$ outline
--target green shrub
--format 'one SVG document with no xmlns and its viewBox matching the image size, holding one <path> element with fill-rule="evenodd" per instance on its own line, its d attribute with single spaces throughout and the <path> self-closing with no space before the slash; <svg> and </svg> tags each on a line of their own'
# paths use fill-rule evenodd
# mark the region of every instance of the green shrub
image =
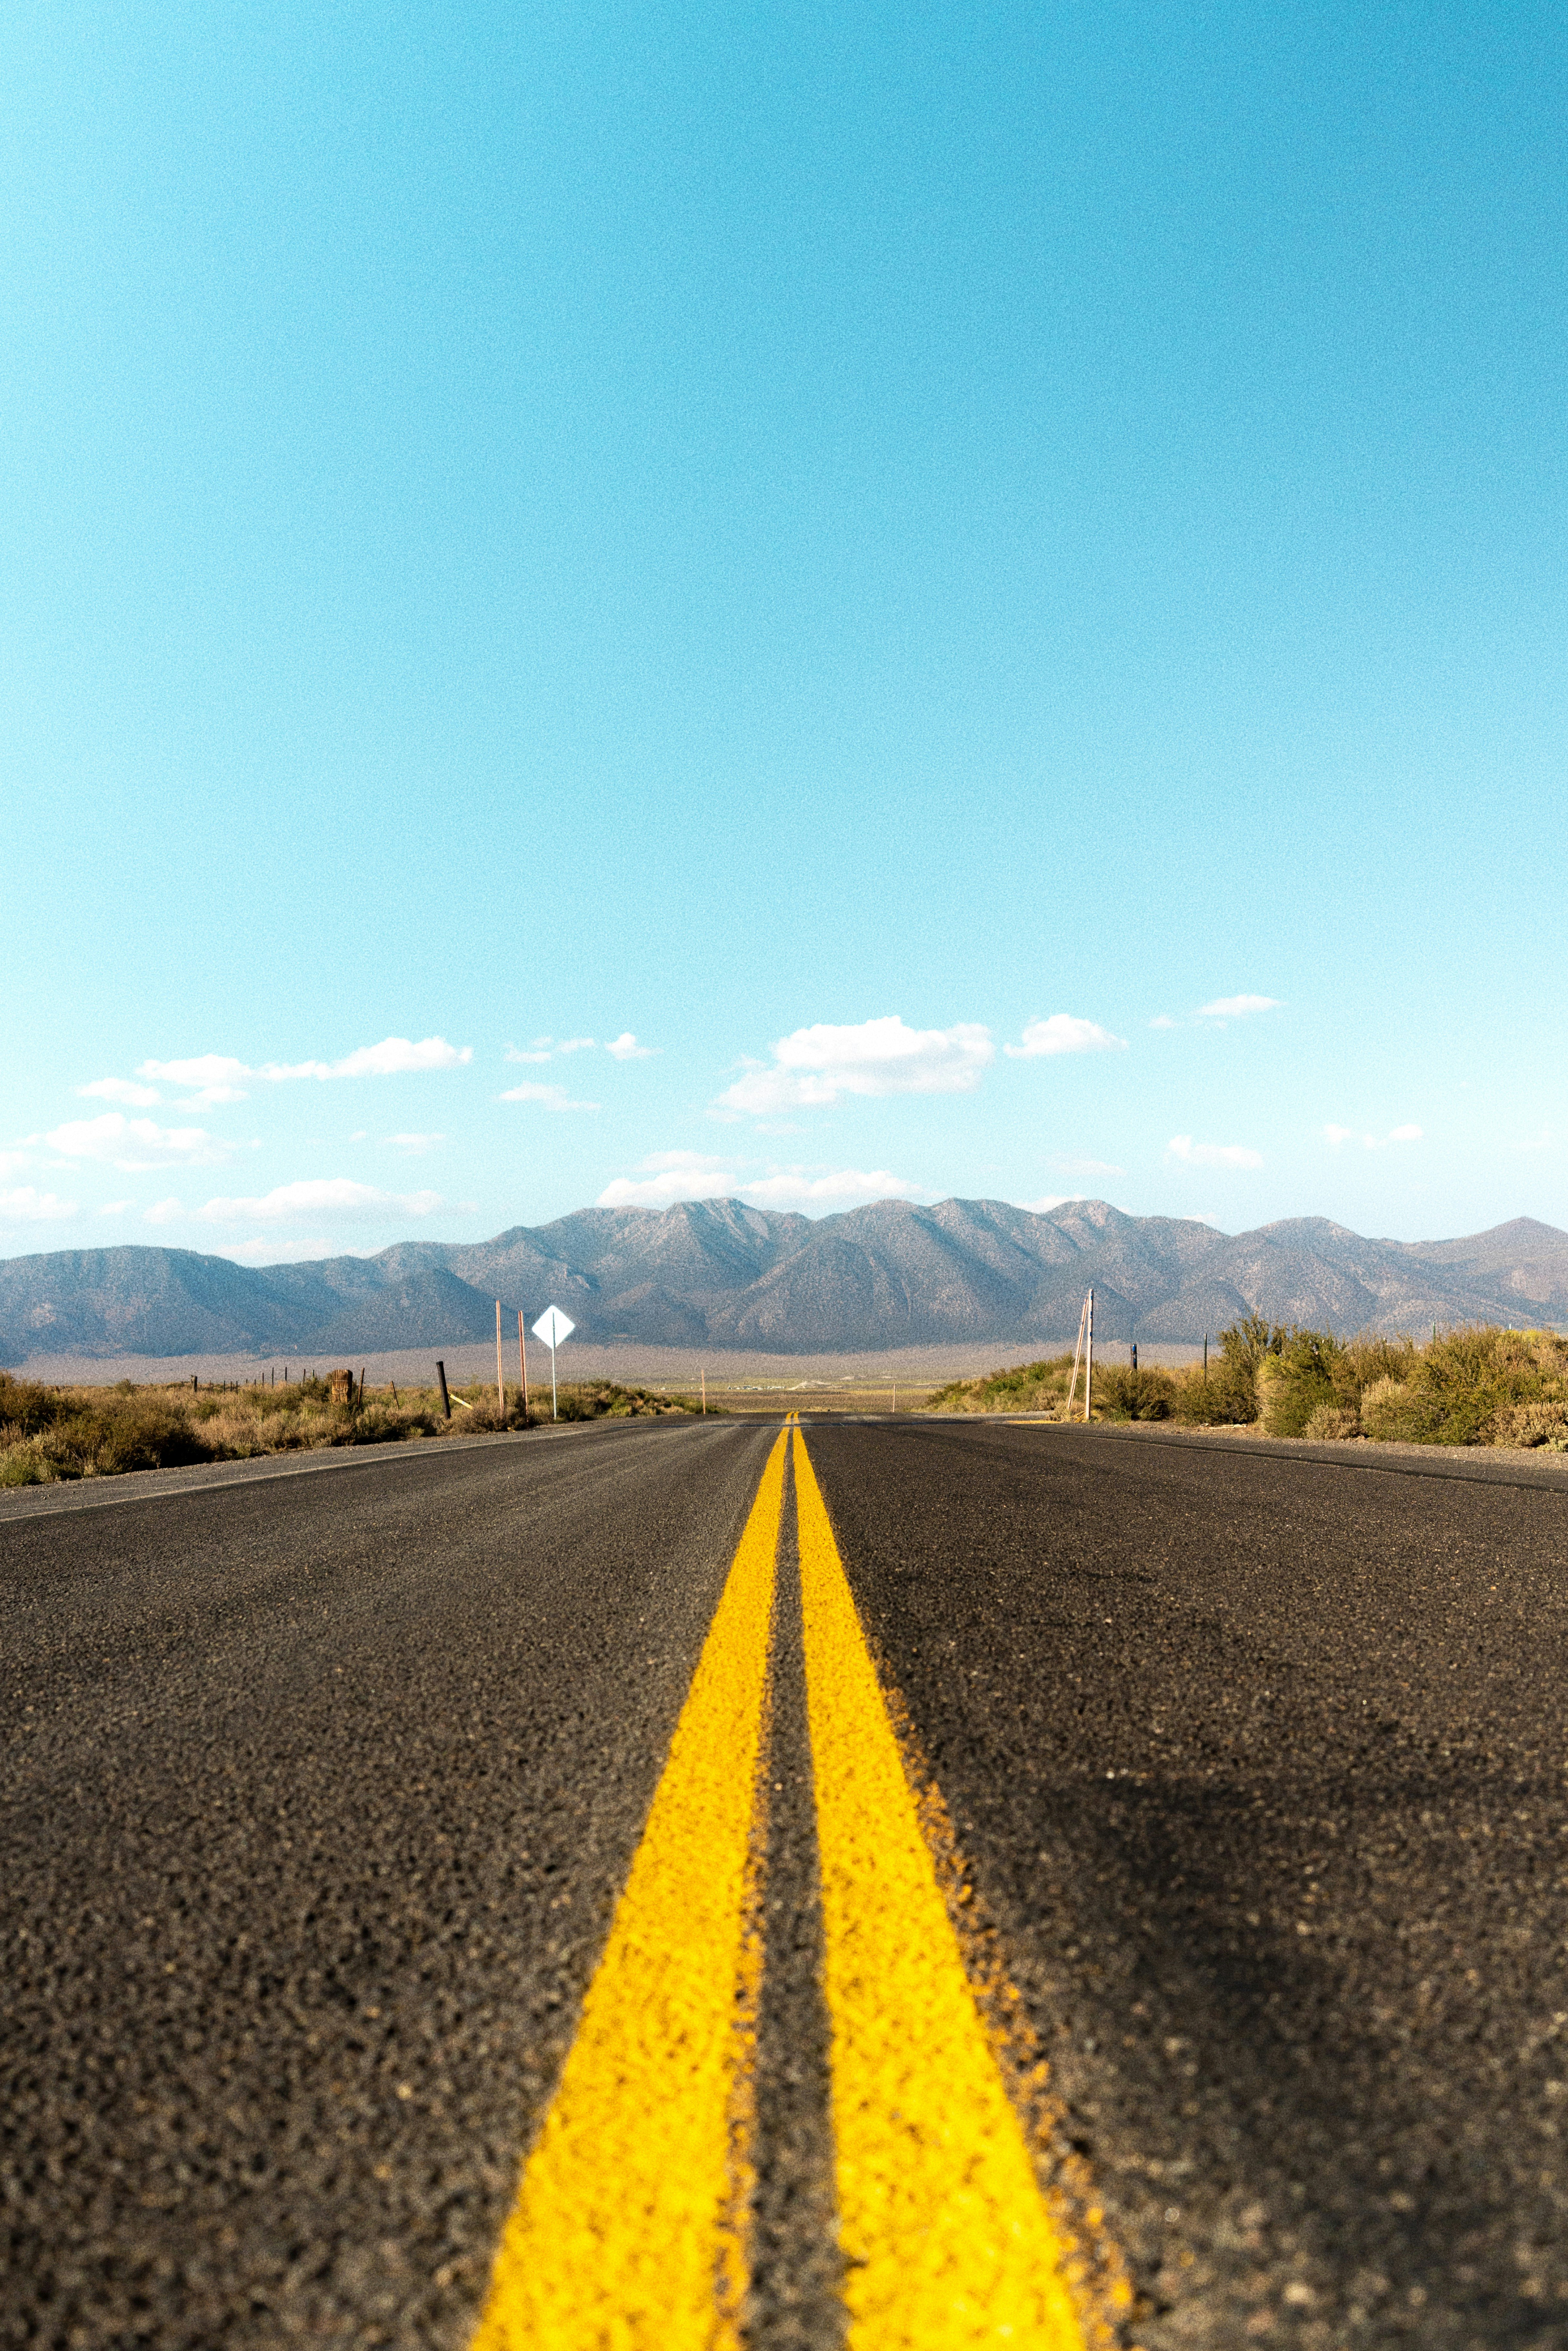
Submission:
<svg viewBox="0 0 1568 2351">
<path fill-rule="evenodd" d="M 1568 1343 L 1550 1332 L 1510 1331 L 1496 1325 L 1472 1326 L 1448 1332 L 1420 1352 L 1414 1389 L 1421 1408 L 1424 1441 L 1471 1444 L 1488 1441 L 1487 1431 L 1500 1413 L 1511 1406 L 1568 1401 Z"/>
<path fill-rule="evenodd" d="M 1335 1374 L 1343 1353 L 1343 1344 L 1328 1333 L 1297 1328 L 1284 1334 L 1280 1348 L 1261 1353 L 1257 1369 L 1260 1416 L 1267 1434 L 1281 1437 L 1301 1437 L 1315 1414 L 1323 1409 L 1343 1408 L 1343 1400 L 1336 1390 Z"/>
<path fill-rule="evenodd" d="M 1336 1399 L 1344 1406 L 1358 1406 L 1363 1393 L 1379 1379 L 1389 1379 L 1407 1383 L 1414 1374 L 1419 1359 L 1412 1339 L 1387 1340 L 1375 1335 L 1362 1334 L 1340 1344 L 1332 1371 Z"/>
<path fill-rule="evenodd" d="M 1172 1403 L 1174 1416 L 1184 1424 L 1195 1426 L 1232 1426 L 1251 1424 L 1259 1417 L 1258 1377 L 1260 1365 L 1279 1354 L 1287 1335 L 1284 1330 L 1258 1316 L 1250 1316 L 1221 1332 L 1216 1354 L 1207 1368 L 1194 1366 L 1176 1377 Z"/>
<path fill-rule="evenodd" d="M 1096 1374 L 1093 1398 L 1100 1416 L 1110 1421 L 1162 1421 L 1172 1416 L 1177 1382 L 1168 1372 L 1154 1367 L 1133 1368 L 1113 1364 Z"/>
<path fill-rule="evenodd" d="M 1059 1408 L 1065 1402 L 1073 1360 L 1071 1353 L 1057 1356 L 1008 1368 L 977 1379 L 955 1381 L 927 1395 L 923 1409 L 927 1411 L 991 1413 Z M 1081 1364 L 1077 1397 L 1080 1406 L 1083 1391 L 1083 1372 Z M 1098 1394 L 1101 1375 L 1095 1374 Z"/>
<path fill-rule="evenodd" d="M 0 1489 L 21 1488 L 52 1481 L 56 1474 L 51 1464 L 46 1463 L 32 1444 L 23 1442 L 0 1446 Z"/>
<path fill-rule="evenodd" d="M 1354 1437 L 1361 1434 L 1360 1416 L 1355 1409 L 1341 1405 L 1323 1404 L 1316 1408 L 1302 1432 L 1307 1438 L 1315 1441 L 1338 1441 Z"/>
<path fill-rule="evenodd" d="M 1553 1452 L 1568 1451 L 1568 1402 L 1549 1400 L 1503 1405 L 1493 1413 L 1483 1432 L 1485 1443 L 1513 1447 L 1542 1447 Z"/>
<path fill-rule="evenodd" d="M 1389 1377 L 1385 1377 L 1370 1384 L 1363 1394 L 1360 1409 L 1361 1424 L 1367 1437 L 1383 1442 L 1428 1442 L 1428 1423 L 1412 1384 Z"/>
<path fill-rule="evenodd" d="M 37 1383 L 17 1380 L 7 1372 L 0 1371 L 0 1424 L 9 1436 L 32 1437 L 53 1426 L 62 1408 L 62 1392 Z"/>
</svg>

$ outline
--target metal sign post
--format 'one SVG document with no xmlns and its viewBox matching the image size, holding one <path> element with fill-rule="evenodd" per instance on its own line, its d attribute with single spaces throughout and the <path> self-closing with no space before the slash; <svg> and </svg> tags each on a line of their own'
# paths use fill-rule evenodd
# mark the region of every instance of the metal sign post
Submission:
<svg viewBox="0 0 1568 2351">
<path fill-rule="evenodd" d="M 532 1326 L 534 1334 L 550 1348 L 551 1358 L 552 1420 L 558 1418 L 556 1368 L 556 1348 L 576 1329 L 574 1322 L 552 1303 Z"/>
</svg>

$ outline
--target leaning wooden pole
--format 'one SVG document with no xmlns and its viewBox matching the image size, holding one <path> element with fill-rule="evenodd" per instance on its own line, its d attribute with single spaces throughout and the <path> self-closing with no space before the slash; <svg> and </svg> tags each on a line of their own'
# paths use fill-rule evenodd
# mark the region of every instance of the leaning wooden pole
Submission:
<svg viewBox="0 0 1568 2351">
<path fill-rule="evenodd" d="M 1083 1419 L 1087 1423 L 1091 1418 L 1092 1379 L 1093 1304 L 1093 1291 L 1092 1286 L 1088 1294 L 1086 1311 L 1086 1383 Z"/>
<path fill-rule="evenodd" d="M 1072 1410 L 1082 1351 L 1084 1326 L 1087 1311 L 1087 1300 L 1082 1308 L 1075 1346 L 1071 1375 L 1063 1414 L 1070 1416 Z"/>
<path fill-rule="evenodd" d="M 517 1317 L 520 1379 L 522 1400 L 523 1425 L 527 1426 L 528 1410 L 524 1318 L 522 1310 L 518 1310 Z"/>
</svg>

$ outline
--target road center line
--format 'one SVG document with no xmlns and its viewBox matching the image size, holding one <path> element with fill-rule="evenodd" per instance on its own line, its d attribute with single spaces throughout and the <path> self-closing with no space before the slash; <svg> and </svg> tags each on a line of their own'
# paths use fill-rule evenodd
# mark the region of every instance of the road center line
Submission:
<svg viewBox="0 0 1568 2351">
<path fill-rule="evenodd" d="M 1027 2145 L 979 2018 L 803 1437 L 793 1442 L 810 1720 L 819 1824 L 841 2234 L 853 2351 L 957 2351 L 1006 2344 L 1017 2351 L 1082 2351 L 1084 2337 L 1061 2273 L 1065 2253 L 1035 2178 Z"/>
<path fill-rule="evenodd" d="M 768 1645 L 788 1437 L 781 1434 L 772 1449 L 717 1607 L 577 2032 L 502 2240 L 473 2351 L 722 2351 L 739 2345 L 737 2307 L 743 2273 L 734 2133 L 755 1969 L 747 1957 L 748 1861 L 767 1684 Z"/>
</svg>

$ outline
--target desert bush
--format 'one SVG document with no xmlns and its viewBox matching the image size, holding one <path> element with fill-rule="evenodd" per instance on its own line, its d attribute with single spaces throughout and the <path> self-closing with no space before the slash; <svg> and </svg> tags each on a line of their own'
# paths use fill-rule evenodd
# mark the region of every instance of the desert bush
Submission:
<svg viewBox="0 0 1568 2351">
<path fill-rule="evenodd" d="M 1217 1353 L 1207 1371 L 1197 1365 L 1175 1376 L 1172 1398 L 1172 1413 L 1178 1421 L 1194 1426 L 1249 1425 L 1258 1419 L 1258 1384 L 1260 1366 L 1279 1355 L 1288 1335 L 1283 1328 L 1255 1315 L 1227 1328 L 1220 1333 Z"/>
<path fill-rule="evenodd" d="M 1071 1353 L 998 1371 L 977 1379 L 954 1381 L 926 1396 L 924 1411 L 986 1413 L 1049 1410 L 1064 1404 L 1074 1358 Z M 1082 1374 L 1080 1371 L 1079 1398 L 1082 1393 Z"/>
<path fill-rule="evenodd" d="M 614 1383 L 576 1383 L 559 1390 L 559 1418 L 575 1421 L 605 1417 L 662 1416 L 671 1414 L 696 1414 L 702 1409 L 699 1398 L 684 1395 L 671 1395 Z M 531 1398 L 533 1419 L 549 1420 L 550 1411 L 543 1391 L 535 1391 Z M 710 1399 L 706 1409 L 710 1418 L 721 1415 L 724 1409 Z"/>
<path fill-rule="evenodd" d="M 1337 1405 L 1323 1404 L 1316 1407 L 1301 1434 L 1314 1441 L 1336 1441 L 1354 1437 L 1361 1433 L 1360 1417 L 1357 1409 Z"/>
<path fill-rule="evenodd" d="M 1171 1374 L 1159 1368 L 1111 1365 L 1096 1374 L 1094 1397 L 1100 1416 L 1112 1421 L 1159 1421 L 1171 1417 L 1176 1392 L 1176 1382 Z"/>
<path fill-rule="evenodd" d="M 1364 1332 L 1340 1344 L 1332 1373 L 1336 1399 L 1343 1405 L 1357 1405 L 1365 1390 L 1380 1379 L 1389 1379 L 1407 1383 L 1413 1375 L 1419 1357 L 1412 1339 L 1389 1340 Z"/>
<path fill-rule="evenodd" d="M 1189 1426 L 1261 1423 L 1271 1435 L 1332 1441 L 1361 1434 L 1380 1441 L 1527 1446 L 1568 1452 L 1568 1335 L 1474 1325 L 1434 1339 L 1428 1346 L 1364 1334 L 1344 1342 L 1327 1332 L 1278 1325 L 1251 1315 L 1223 1332 L 1209 1371 L 1104 1366 L 1095 1372 L 1095 1416 L 1116 1420 L 1166 1418 Z M 1073 1358 L 1065 1354 L 951 1384 L 929 1396 L 925 1409 L 983 1412 L 1033 1410 L 1061 1416 Z"/>
<path fill-rule="evenodd" d="M 62 1392 L 37 1383 L 17 1380 L 9 1372 L 0 1371 L 0 1426 L 6 1433 L 6 1441 L 31 1437 L 52 1426 L 60 1413 Z"/>
<path fill-rule="evenodd" d="M 52 1481 L 57 1474 L 52 1465 L 45 1462 L 33 1444 L 23 1440 L 16 1443 L 0 1443 L 0 1489 L 21 1488 Z M 0 1430 L 0 1438 L 6 1433 Z"/>
<path fill-rule="evenodd" d="M 468 1409 L 445 1419 L 432 1388 L 375 1393 L 349 1404 L 332 1402 L 329 1383 L 315 1376 L 281 1387 L 260 1385 L 197 1392 L 179 1387 L 53 1388 L 0 1373 L 0 1488 L 140 1469 L 328 1447 L 436 1438 L 451 1435 L 535 1426 L 549 1413 L 536 1395 L 526 1423 L 517 1396 L 511 1397 L 503 1419 L 495 1390 L 471 1385 Z M 576 1420 L 695 1411 L 696 1400 L 610 1384 L 570 1384 L 559 1390 L 561 1418 Z"/>
<path fill-rule="evenodd" d="M 1218 1361 L 1212 1363 L 1206 1376 L 1200 1365 L 1176 1374 L 1172 1416 L 1182 1424 L 1194 1426 L 1246 1425 L 1255 1419 L 1257 1411 L 1255 1383 L 1238 1377 L 1230 1367 Z"/>
<path fill-rule="evenodd" d="M 1388 1376 L 1372 1383 L 1363 1394 L 1360 1410 L 1361 1424 L 1366 1436 L 1379 1441 L 1424 1442 L 1427 1434 L 1426 1418 L 1412 1384 Z"/>
<path fill-rule="evenodd" d="M 1271 1323 L 1255 1313 L 1223 1330 L 1219 1337 L 1218 1348 L 1221 1363 L 1234 1366 L 1239 1374 L 1255 1380 L 1260 1366 L 1270 1357 L 1281 1355 L 1290 1333 L 1287 1327 Z"/>
<path fill-rule="evenodd" d="M 1420 1405 L 1424 1441 L 1472 1444 L 1489 1441 L 1486 1432 L 1500 1412 L 1513 1406 L 1568 1401 L 1568 1342 L 1547 1332 L 1517 1332 L 1491 1324 L 1452 1331 L 1420 1351 L 1413 1389 Z"/>
<path fill-rule="evenodd" d="M 1501 1406 L 1491 1416 L 1481 1435 L 1484 1443 L 1516 1447 L 1543 1447 L 1552 1451 L 1568 1450 L 1568 1402 L 1543 1400 Z"/>
<path fill-rule="evenodd" d="M 1499 1406 L 1482 1431 L 1485 1443 L 1513 1447 L 1542 1447 L 1553 1452 L 1568 1451 L 1568 1401 L 1539 1401 Z"/>
<path fill-rule="evenodd" d="M 1259 1416 L 1268 1435 L 1291 1437 L 1301 1436 L 1318 1410 L 1343 1408 L 1344 1400 L 1337 1391 L 1335 1375 L 1344 1351 L 1343 1343 L 1327 1332 L 1295 1328 L 1283 1334 L 1281 1346 L 1261 1354 L 1257 1366 Z"/>
</svg>

